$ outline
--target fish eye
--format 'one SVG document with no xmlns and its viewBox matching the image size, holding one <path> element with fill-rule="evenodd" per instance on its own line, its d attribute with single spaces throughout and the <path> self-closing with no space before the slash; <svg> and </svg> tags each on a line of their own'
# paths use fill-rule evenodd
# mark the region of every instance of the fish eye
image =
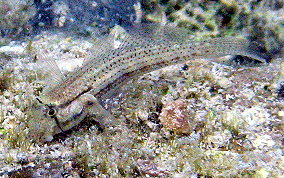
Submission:
<svg viewBox="0 0 284 178">
<path fill-rule="evenodd" d="M 48 115 L 51 116 L 55 116 L 56 112 L 56 110 L 52 108 L 51 107 L 48 111 Z"/>
</svg>

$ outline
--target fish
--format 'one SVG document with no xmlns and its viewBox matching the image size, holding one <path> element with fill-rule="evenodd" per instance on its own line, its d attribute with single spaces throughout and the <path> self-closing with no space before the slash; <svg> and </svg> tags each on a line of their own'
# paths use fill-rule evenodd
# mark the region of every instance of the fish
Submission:
<svg viewBox="0 0 284 178">
<path fill-rule="evenodd" d="M 155 27 L 140 27 L 124 31 L 124 37 L 120 40 L 120 44 L 117 48 L 113 46 L 113 35 L 103 38 L 99 44 L 100 48 L 96 50 L 84 61 L 83 65 L 66 75 L 62 74 L 53 62 L 43 57 L 50 67 L 46 67 L 53 78 L 38 98 L 36 103 L 31 106 L 29 120 L 28 124 L 31 131 L 31 135 L 38 141 L 51 141 L 54 135 L 70 129 L 77 125 L 87 117 L 96 116 L 100 116 L 99 122 L 105 125 L 111 124 L 111 120 L 115 119 L 101 104 L 103 99 L 113 96 L 119 88 L 130 80 L 149 72 L 173 65 L 185 63 L 186 61 L 200 59 L 210 59 L 228 55 L 240 55 L 250 57 L 264 63 L 268 62 L 267 56 L 259 51 L 256 45 L 243 38 L 225 37 L 203 40 L 195 40 L 183 30 L 177 28 Z"/>
</svg>

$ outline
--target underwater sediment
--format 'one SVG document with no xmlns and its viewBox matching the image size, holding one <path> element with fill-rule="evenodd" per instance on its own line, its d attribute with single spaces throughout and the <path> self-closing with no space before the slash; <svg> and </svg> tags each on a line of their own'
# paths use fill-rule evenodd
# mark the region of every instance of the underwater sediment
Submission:
<svg viewBox="0 0 284 178">
<path fill-rule="evenodd" d="M 218 36 L 245 36 L 264 45 L 266 50 L 276 54 L 268 64 L 253 63 L 241 65 L 227 57 L 223 57 L 214 62 L 206 60 L 190 61 L 183 65 L 172 66 L 149 73 L 129 82 L 118 91 L 118 95 L 105 101 L 104 105 L 116 119 L 114 126 L 102 129 L 97 118 L 89 118 L 71 131 L 56 136 L 52 142 L 42 144 L 32 141 L 29 136 L 30 132 L 27 122 L 31 120 L 26 113 L 28 108 L 41 93 L 45 86 L 45 80 L 48 76 L 42 72 L 36 63 L 36 54 L 40 51 L 48 51 L 48 56 L 55 59 L 63 73 L 67 74 L 82 63 L 92 49 L 96 47 L 95 40 L 97 33 L 94 26 L 96 19 L 92 19 L 82 27 L 82 33 L 64 31 L 64 27 L 72 29 L 72 21 L 66 20 L 61 29 L 54 29 L 58 23 L 58 18 L 65 15 L 66 19 L 72 19 L 73 6 L 63 1 L 44 1 L 66 10 L 56 12 L 55 23 L 39 34 L 32 37 L 24 37 L 19 40 L 15 37 L 4 36 L 1 40 L 0 49 L 0 138 L 0 175 L 28 177 L 53 176 L 94 177 L 123 177 L 138 176 L 175 177 L 204 176 L 281 177 L 283 173 L 283 121 L 284 117 L 283 88 L 284 74 L 283 53 L 275 53 L 282 50 L 283 36 L 283 4 L 279 1 L 213 1 L 142 1 L 143 21 L 155 21 L 150 15 L 166 14 L 166 22 L 191 29 L 190 33 L 198 38 L 212 38 Z M 79 27 L 81 18 L 74 22 L 74 29 Z M 26 10 L 35 8 L 32 4 Z M 149 10 L 154 6 L 156 11 Z M 92 1 L 84 1 L 85 5 Z M 266 11 L 266 17 L 261 14 Z M 106 25 L 106 30 L 111 27 Z"/>
</svg>

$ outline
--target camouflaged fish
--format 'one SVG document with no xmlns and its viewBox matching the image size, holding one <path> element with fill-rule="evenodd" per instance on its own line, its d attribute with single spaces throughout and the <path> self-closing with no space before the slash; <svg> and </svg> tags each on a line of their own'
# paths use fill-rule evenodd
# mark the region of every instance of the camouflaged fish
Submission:
<svg viewBox="0 0 284 178">
<path fill-rule="evenodd" d="M 91 57 L 85 61 L 83 65 L 64 77 L 60 72 L 56 72 L 56 66 L 50 69 L 57 81 L 57 83 L 46 88 L 38 99 L 41 104 L 32 106 L 29 125 L 33 136 L 39 140 L 48 141 L 52 140 L 52 136 L 56 134 L 67 130 L 75 126 L 88 116 L 99 114 L 109 118 L 101 121 L 110 120 L 112 116 L 99 104 L 102 98 L 106 96 L 111 96 L 117 88 L 124 84 L 131 79 L 149 72 L 171 65 L 183 63 L 189 60 L 204 58 L 214 58 L 229 55 L 241 55 L 253 58 L 262 62 L 267 62 L 262 54 L 257 52 L 255 46 L 245 39 L 231 38 L 219 38 L 200 41 L 190 40 L 189 36 L 182 31 L 163 28 L 163 30 L 155 30 L 155 35 L 153 31 L 147 30 L 144 26 L 144 30 L 133 30 L 126 34 L 118 48 L 114 48 L 106 45 L 99 50 Z M 111 40 L 102 40 L 107 43 Z"/>
</svg>

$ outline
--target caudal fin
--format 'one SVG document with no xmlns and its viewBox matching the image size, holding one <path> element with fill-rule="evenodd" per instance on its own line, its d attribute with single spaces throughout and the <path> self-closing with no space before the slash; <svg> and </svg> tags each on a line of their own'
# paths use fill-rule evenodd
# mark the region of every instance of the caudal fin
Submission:
<svg viewBox="0 0 284 178">
<path fill-rule="evenodd" d="M 267 52 L 267 50 L 258 43 L 256 42 L 250 42 L 248 46 L 247 46 L 245 50 L 248 53 L 244 56 L 247 56 L 255 59 L 264 63 L 269 63 L 271 61 L 272 57 L 272 55 L 271 54 Z"/>
</svg>

